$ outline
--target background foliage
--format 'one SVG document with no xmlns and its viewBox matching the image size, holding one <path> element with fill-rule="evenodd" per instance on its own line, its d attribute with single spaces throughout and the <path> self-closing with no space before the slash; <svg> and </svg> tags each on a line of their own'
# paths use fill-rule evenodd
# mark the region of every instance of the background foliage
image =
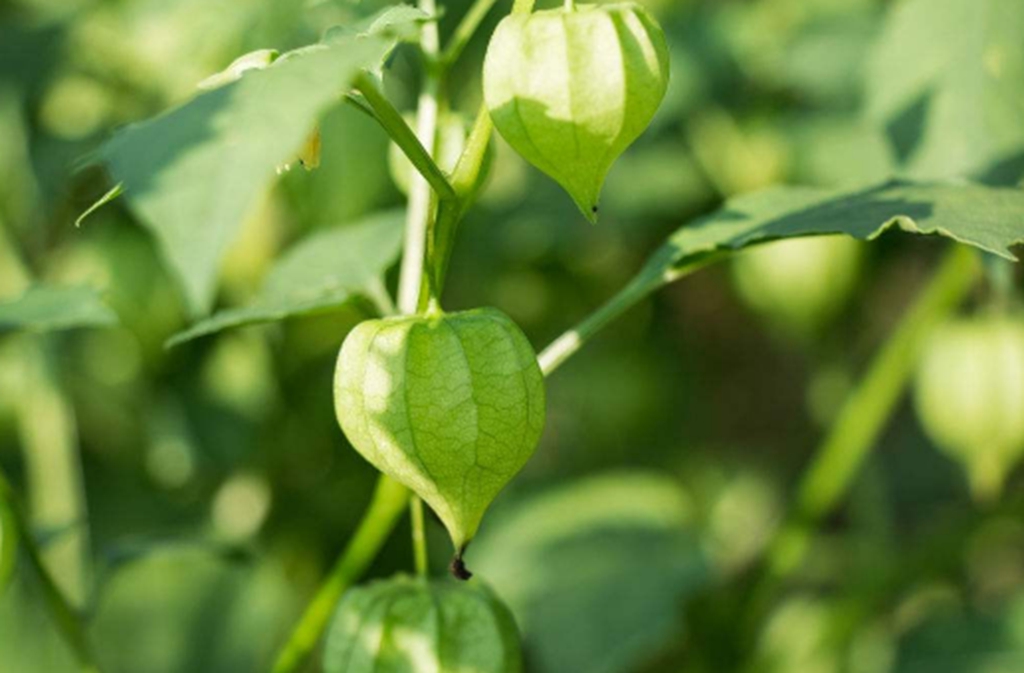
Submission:
<svg viewBox="0 0 1024 673">
<path fill-rule="evenodd" d="M 196 98 L 196 85 L 243 53 L 270 46 L 284 52 L 316 42 L 332 25 L 356 25 L 383 7 L 380 2 L 240 0 L 0 0 L 0 465 L 12 476 L 59 582 L 92 616 L 92 636 L 106 671 L 268 671 L 273 655 L 360 518 L 376 477 L 337 430 L 330 394 L 334 358 L 342 338 L 394 285 L 402 196 L 387 173 L 387 136 L 374 122 L 323 88 L 346 77 L 299 58 L 284 64 L 306 78 L 282 80 L 276 111 L 320 122 L 324 148 L 320 169 L 273 174 L 252 157 L 280 164 L 303 135 L 287 124 L 250 140 L 234 114 L 270 124 L 248 97 L 260 82 L 210 92 L 156 122 L 126 127 Z M 523 633 L 529 670 L 541 673 L 782 672 L 1010 672 L 1024 664 L 1024 524 L 1018 474 L 999 503 L 973 504 L 962 471 L 926 440 L 909 404 L 899 407 L 839 511 L 828 518 L 807 562 L 766 611 L 763 630 L 743 623 L 754 568 L 779 525 L 794 485 L 858 375 L 927 280 L 945 243 L 892 232 L 858 249 L 850 280 L 835 288 L 819 320 L 791 321 L 744 295 L 727 265 L 712 267 L 641 302 L 549 380 L 548 426 L 537 455 L 496 505 L 467 561 L 513 609 Z M 657 249 L 647 281 L 654 284 L 681 259 L 755 238 L 831 227 L 867 238 L 899 210 L 921 229 L 938 228 L 997 252 L 1020 238 L 1024 197 L 1014 190 L 1024 172 L 1024 6 L 1016 0 L 647 0 L 667 32 L 673 59 L 672 89 L 652 128 L 614 167 L 597 227 L 586 224 L 568 197 L 499 142 L 488 186 L 463 226 L 453 257 L 446 307 L 497 306 L 513 317 L 540 348 L 628 283 Z M 0 670 L 55 673 L 77 669 L 45 610 L 43 589 L 22 555 L 0 604 Z M 479 103 L 479 65 L 496 10 L 452 72 L 458 110 L 471 115 Z M 183 140 L 159 134 L 143 153 L 125 139 L 195 113 L 206 152 L 175 155 Z M 390 58 L 387 92 L 404 110 L 414 106 L 418 71 L 411 49 L 402 45 Z M 374 578 L 411 567 L 405 523 L 371 569 Z M 74 228 L 76 216 L 122 179 L 129 192 Z M 737 199 L 688 230 L 672 233 L 736 195 L 778 183 L 804 185 Z M 191 171 L 219 172 L 200 194 L 181 194 Z M 438 573 L 449 546 L 434 520 L 429 529 Z M 180 230 L 159 231 L 151 221 L 164 208 L 180 219 Z M 445 2 L 444 36 L 469 5 Z M 974 179 L 980 186 L 887 181 L 893 179 Z M 176 168 L 147 182 L 145 166 L 167 160 Z M 80 161 L 94 151 L 110 160 L 109 171 Z M 990 290 L 981 282 L 971 303 L 984 303 Z M 168 252 L 169 239 L 196 247 Z M 332 282 L 312 284 L 334 265 Z"/>
</svg>

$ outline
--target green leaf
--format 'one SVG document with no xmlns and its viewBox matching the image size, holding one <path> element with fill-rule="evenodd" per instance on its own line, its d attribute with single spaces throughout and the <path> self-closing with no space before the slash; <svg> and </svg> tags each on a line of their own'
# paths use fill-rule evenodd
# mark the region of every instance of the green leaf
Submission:
<svg viewBox="0 0 1024 673">
<path fill-rule="evenodd" d="M 95 290 L 85 286 L 67 287 L 58 287 L 37 285 L 30 288 L 18 298 L 0 303 L 0 332 L 18 329 L 40 332 L 70 329 L 80 327 L 101 327 L 114 325 L 118 322 L 116 314 L 104 304 Z"/>
<path fill-rule="evenodd" d="M 656 289 L 740 249 L 772 240 L 842 233 L 867 242 L 894 228 L 910 233 L 942 236 L 1015 261 L 1009 248 L 1024 241 L 1024 190 L 989 187 L 966 183 L 950 184 L 892 181 L 861 189 L 832 190 L 807 187 L 776 187 L 731 199 L 721 209 L 680 228 L 652 256 L 632 281 L 589 318 L 554 342 L 538 356 L 546 373 L 552 372 L 595 333 Z"/>
<path fill-rule="evenodd" d="M 692 523 L 688 500 L 675 481 L 653 474 L 618 472 L 583 480 L 520 501 L 494 513 L 471 548 L 470 561 L 512 608 L 523 633 L 531 668 L 539 673 L 582 671 L 589 673 L 617 673 L 635 670 L 656 651 L 677 639 L 681 625 L 682 601 L 709 581 L 709 567 L 690 530 Z"/>
<path fill-rule="evenodd" d="M 652 289 L 673 279 L 687 268 L 714 253 L 733 251 L 771 240 L 813 235 L 842 234 L 869 241 L 894 228 L 911 233 L 943 236 L 1015 261 L 1009 248 L 1024 241 L 1024 191 L 965 184 L 929 184 L 894 181 L 858 190 L 829 190 L 805 187 L 778 187 L 729 200 L 721 210 L 680 229 L 653 256 L 636 281 Z"/>
<path fill-rule="evenodd" d="M 1024 173 L 1024 47 L 1024 4 L 1016 0 L 907 0 L 894 6 L 883 35 L 874 51 L 868 72 L 869 116 L 886 127 L 898 155 L 911 175 L 920 178 L 961 177 L 970 176 L 1002 182 L 1016 182 Z"/>
<path fill-rule="evenodd" d="M 422 24 L 429 21 L 436 21 L 438 17 L 432 17 L 421 9 L 406 5 L 400 5 L 387 8 L 368 18 L 352 25 L 337 26 L 328 30 L 324 38 L 324 42 L 333 42 L 356 36 L 389 36 L 402 41 L 408 41 L 417 36 Z"/>
<path fill-rule="evenodd" d="M 265 68 L 272 64 L 280 55 L 278 51 L 273 49 L 261 49 L 246 54 L 236 59 L 226 69 L 205 79 L 198 84 L 199 89 L 214 89 L 220 86 L 239 80 L 246 72 Z"/>
<path fill-rule="evenodd" d="M 320 232 L 308 237 L 289 250 L 272 268 L 261 292 L 251 306 L 221 311 L 171 338 L 167 345 L 173 346 L 195 338 L 242 325 L 280 320 L 290 317 L 318 312 L 339 307 L 364 291 L 370 283 L 375 282 L 397 257 L 401 248 L 404 219 L 404 211 L 390 211 L 373 216 L 355 224 Z"/>
<path fill-rule="evenodd" d="M 145 226 L 155 235 L 165 258 L 178 277 L 191 311 L 197 315 L 208 311 L 213 299 L 217 272 L 223 256 L 253 204 L 274 178 L 277 166 L 288 163 L 301 148 L 320 114 L 337 101 L 359 71 L 379 65 L 395 44 L 395 38 L 378 36 L 350 37 L 284 54 L 265 69 L 249 70 L 238 80 L 202 94 L 183 106 L 150 121 L 127 127 L 116 135 L 100 150 L 100 156 L 109 166 L 115 181 L 123 183 L 125 194 Z"/>
<path fill-rule="evenodd" d="M 1019 596 L 1011 600 L 1008 607 L 994 614 L 975 611 L 932 608 L 933 616 L 902 640 L 892 670 L 896 673 L 1007 673 L 1024 670 L 1024 601 Z"/>
<path fill-rule="evenodd" d="M 266 669 L 276 643 L 285 637 L 301 605 L 280 568 L 271 563 L 257 565 L 236 562 L 200 548 L 180 547 L 149 554 L 123 566 L 103 585 L 103 592 L 90 616 L 90 625 L 99 658 L 107 670 L 173 673 L 184 671 L 256 671 Z"/>
</svg>

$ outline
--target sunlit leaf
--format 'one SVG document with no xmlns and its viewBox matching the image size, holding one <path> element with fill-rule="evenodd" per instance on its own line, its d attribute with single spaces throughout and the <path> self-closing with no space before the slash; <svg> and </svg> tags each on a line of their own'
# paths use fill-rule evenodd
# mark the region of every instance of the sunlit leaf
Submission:
<svg viewBox="0 0 1024 673">
<path fill-rule="evenodd" d="M 123 182 L 125 195 L 145 226 L 153 232 L 169 265 L 175 271 L 192 313 L 204 314 L 212 303 L 218 268 L 242 221 L 276 175 L 275 167 L 288 163 L 300 151 L 321 112 L 336 102 L 359 70 L 377 67 L 397 41 L 387 32 L 333 39 L 327 43 L 284 54 L 266 68 L 249 70 L 240 79 L 204 93 L 188 103 L 157 118 L 123 129 L 102 148 L 99 155 L 108 165 L 116 182 Z"/>
<path fill-rule="evenodd" d="M 708 566 L 692 534 L 688 500 L 675 482 L 664 477 L 627 472 L 610 474 L 585 480 L 526 499 L 494 513 L 484 524 L 480 537 L 470 548 L 469 563 L 510 605 L 522 631 L 531 669 L 543 673 L 579 671 L 598 673 L 630 672 L 678 635 L 682 602 L 709 579 Z"/>
<path fill-rule="evenodd" d="M 100 298 L 95 290 L 85 286 L 69 287 L 37 286 L 30 288 L 18 298 L 0 303 L 0 332 L 18 329 L 40 332 L 70 329 L 80 327 L 98 327 L 109 326 L 117 323 L 117 316 Z"/>
<path fill-rule="evenodd" d="M 732 199 L 720 210 L 681 228 L 655 253 L 635 282 L 652 289 L 673 278 L 679 272 L 712 253 L 736 250 L 770 240 L 812 235 L 845 234 L 861 240 L 872 240 L 894 228 L 911 233 L 943 236 L 1010 259 L 1015 259 L 1009 248 L 1024 241 L 1024 191 L 975 185 L 920 184 L 894 181 L 863 189 L 838 191 L 804 187 L 778 187 Z"/>
<path fill-rule="evenodd" d="M 251 305 L 219 312 L 172 338 L 168 344 L 173 345 L 228 328 L 249 324 L 279 320 L 294 316 L 318 312 L 338 307 L 364 291 L 368 285 L 378 279 L 400 252 L 404 211 L 388 211 L 355 224 L 317 233 L 300 242 L 279 260 L 269 274 L 262 291 Z"/>
<path fill-rule="evenodd" d="M 912 176 L 924 178 L 971 176 L 1001 183 L 1014 183 L 1024 175 L 1024 50 L 1024 4 L 1017 0 L 907 0 L 896 4 L 871 60 L 868 81 L 870 116 L 885 127 L 897 153 Z"/>
</svg>

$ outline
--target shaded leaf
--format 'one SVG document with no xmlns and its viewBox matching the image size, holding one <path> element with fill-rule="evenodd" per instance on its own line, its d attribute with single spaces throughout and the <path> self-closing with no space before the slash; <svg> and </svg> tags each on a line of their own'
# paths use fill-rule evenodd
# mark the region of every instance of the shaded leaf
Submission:
<svg viewBox="0 0 1024 673">
<path fill-rule="evenodd" d="M 981 178 L 997 164 L 1024 157 L 1024 45 L 1024 4 L 1016 0 L 908 0 L 896 4 L 871 59 L 868 79 L 869 115 L 886 129 L 902 162 L 914 177 L 929 178 L 971 176 Z M 1013 182 L 1024 176 L 1024 165 L 1020 165 Z"/>
<path fill-rule="evenodd" d="M 167 345 L 176 345 L 200 336 L 243 325 L 280 320 L 293 316 L 308 314 L 338 307 L 364 291 L 368 284 L 378 279 L 397 257 L 401 247 L 405 211 L 396 210 L 378 214 L 356 224 L 317 233 L 303 240 L 286 253 L 271 270 L 261 292 L 250 306 L 221 311 L 173 337 Z"/>
<path fill-rule="evenodd" d="M 523 634 L 531 669 L 543 673 L 574 671 L 609 673 L 634 670 L 678 635 L 683 600 L 709 580 L 709 568 L 691 532 L 688 500 L 675 482 L 661 476 L 625 472 L 587 479 L 529 498 L 497 511 L 483 526 L 479 539 L 470 547 L 469 562 L 511 607 Z"/>
<path fill-rule="evenodd" d="M 273 564 L 238 564 L 201 549 L 182 548 L 144 556 L 121 568 L 104 587 L 91 622 L 98 656 L 110 670 L 156 673 L 174 673 L 182 671 L 246 671 L 269 670 L 274 646 L 288 631 L 298 606 L 280 569 Z"/>
<path fill-rule="evenodd" d="M 101 327 L 117 324 L 117 316 L 100 298 L 97 292 L 91 288 L 82 286 L 70 287 L 55 287 L 38 285 L 30 288 L 18 298 L 0 303 L 0 332 L 18 329 L 40 332 L 62 330 L 80 327 Z"/>
<path fill-rule="evenodd" d="M 350 37 L 284 54 L 265 69 L 250 70 L 240 79 L 203 94 L 171 112 L 120 131 L 101 149 L 100 157 L 107 162 L 116 182 L 123 182 L 125 194 L 143 222 L 156 237 L 165 257 L 178 278 L 192 313 L 206 313 L 212 302 L 217 273 L 223 254 L 259 195 L 273 181 L 276 166 L 287 164 L 300 149 L 319 115 L 337 100 L 360 70 L 377 66 L 395 44 L 395 38 L 378 36 Z"/>
<path fill-rule="evenodd" d="M 896 673 L 1014 673 L 1024 668 L 1024 603 L 1018 598 L 1001 614 L 981 614 L 970 611 L 957 612 L 942 611 L 912 632 L 901 642 L 895 664 L 891 670 Z"/>
</svg>

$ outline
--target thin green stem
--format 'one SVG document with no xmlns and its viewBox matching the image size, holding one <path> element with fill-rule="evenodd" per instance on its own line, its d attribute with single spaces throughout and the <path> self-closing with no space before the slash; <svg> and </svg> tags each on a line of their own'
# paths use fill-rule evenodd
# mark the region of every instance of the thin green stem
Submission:
<svg viewBox="0 0 1024 673">
<path fill-rule="evenodd" d="M 52 577 L 43 560 L 26 518 L 18 505 L 13 489 L 5 475 L 0 470 L 0 499 L 6 503 L 11 513 L 15 526 L 15 532 L 31 568 L 40 583 L 44 596 L 44 601 L 56 626 L 77 660 L 81 673 L 100 673 L 100 669 L 92 650 L 81 614 L 71 605 Z"/>
<path fill-rule="evenodd" d="M 674 269 L 666 274 L 658 276 L 650 276 L 642 272 L 596 311 L 590 315 L 579 324 L 557 338 L 539 354 L 538 359 L 542 372 L 548 376 L 579 350 L 593 336 L 659 287 L 689 275 L 721 259 L 721 254 L 708 256 L 680 269 Z"/>
<path fill-rule="evenodd" d="M 484 19 L 494 6 L 497 0 L 476 0 L 463 17 L 450 39 L 441 58 L 442 63 L 447 67 L 456 62 Z"/>
<path fill-rule="evenodd" d="M 420 176 L 414 174 L 410 182 L 404 246 L 399 285 L 398 304 L 400 312 L 407 314 L 417 312 L 422 286 L 423 269 L 426 263 L 428 232 L 434 213 L 433 201 L 429 186 Z M 436 145 L 442 72 L 436 63 L 440 47 L 437 22 L 429 22 L 423 25 L 420 37 L 420 47 L 426 62 L 424 83 L 418 100 L 416 135 L 432 156 Z M 419 0 L 418 7 L 430 16 L 436 15 L 436 5 L 434 0 Z M 445 192 L 443 201 L 454 199 L 454 193 Z"/>
<path fill-rule="evenodd" d="M 789 514 L 768 548 L 764 572 L 755 585 L 747 615 L 747 622 L 758 623 L 787 578 L 801 566 L 809 550 L 817 523 L 845 496 L 896 407 L 911 376 L 925 339 L 934 327 L 953 313 L 970 291 L 977 277 L 979 266 L 978 255 L 965 246 L 954 245 L 933 278 L 872 362 L 861 382 L 846 401 L 835 423 L 817 451 L 801 482 Z"/>
<path fill-rule="evenodd" d="M 76 417 L 64 391 L 55 360 L 52 339 L 27 335 L 22 340 L 22 354 L 28 383 L 18 401 L 18 425 L 25 459 L 27 492 L 32 525 L 46 529 L 67 529 L 66 533 L 47 547 L 43 557 L 70 603 L 76 606 L 83 606 L 91 582 L 91 560 L 87 508 Z"/>
<path fill-rule="evenodd" d="M 427 304 L 426 296 L 428 292 L 439 298 L 443 289 L 457 229 L 472 202 L 474 191 L 478 183 L 493 129 L 493 124 L 486 107 L 482 107 L 467 140 L 465 148 L 452 174 L 451 183 L 456 193 L 456 199 L 440 200 L 437 216 L 430 226 L 427 237 L 427 258 L 429 262 L 424 269 L 425 278 L 421 286 L 420 306 Z"/>
<path fill-rule="evenodd" d="M 368 73 L 363 72 L 356 79 L 355 86 L 364 97 L 375 117 L 391 138 L 407 157 L 430 187 L 434 189 L 441 198 L 453 198 L 455 193 L 445 174 L 433 160 L 432 155 L 405 121 L 400 112 L 394 107 Z"/>
<path fill-rule="evenodd" d="M 422 499 L 413 495 L 410 499 L 410 508 L 414 562 L 417 576 L 424 579 L 428 578 L 429 572 L 428 549 L 425 533 L 424 510 Z"/>
<path fill-rule="evenodd" d="M 425 233 L 427 262 L 422 269 L 424 279 L 421 283 L 417 305 L 422 308 L 438 302 L 443 290 L 456 232 L 466 212 L 472 203 L 494 127 L 488 110 L 484 104 L 478 114 L 463 152 L 452 174 L 451 181 L 457 198 L 439 200 L 437 216 Z M 535 0 L 515 0 L 511 13 L 530 13 L 533 9 Z"/>
<path fill-rule="evenodd" d="M 409 492 L 405 487 L 385 475 L 380 475 L 370 506 L 342 555 L 310 603 L 277 659 L 272 673 L 295 673 L 314 649 L 344 591 L 359 579 L 369 566 L 397 524 L 409 501 Z"/>
</svg>

